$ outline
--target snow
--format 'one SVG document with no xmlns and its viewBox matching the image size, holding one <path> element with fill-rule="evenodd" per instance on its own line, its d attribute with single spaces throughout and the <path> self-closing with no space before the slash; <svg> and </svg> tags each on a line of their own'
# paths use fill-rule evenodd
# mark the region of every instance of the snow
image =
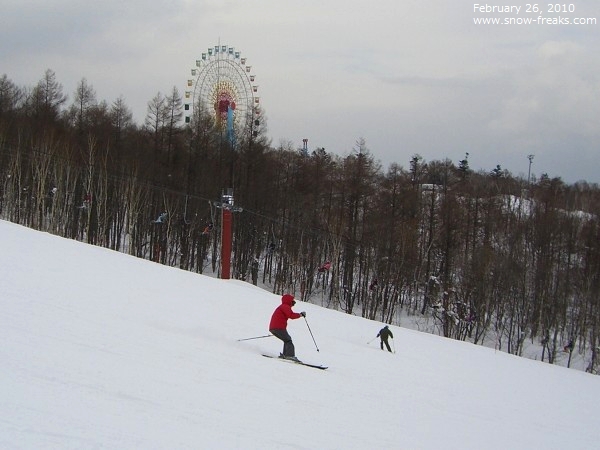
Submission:
<svg viewBox="0 0 600 450">
<path fill-rule="evenodd" d="M 266 334 L 271 313 L 280 302 L 280 297 L 244 282 L 202 276 L 0 221 L 0 393 L 0 449 L 403 449 L 592 449 L 599 444 L 600 377 L 522 358 L 489 349 L 391 325 L 395 354 L 380 350 L 375 336 L 383 324 L 300 302 L 293 309 L 307 312 L 307 318 L 288 323 L 300 359 L 329 366 L 326 372 L 259 356 L 264 352 L 278 354 L 283 345 L 274 337 L 237 341 Z"/>
</svg>

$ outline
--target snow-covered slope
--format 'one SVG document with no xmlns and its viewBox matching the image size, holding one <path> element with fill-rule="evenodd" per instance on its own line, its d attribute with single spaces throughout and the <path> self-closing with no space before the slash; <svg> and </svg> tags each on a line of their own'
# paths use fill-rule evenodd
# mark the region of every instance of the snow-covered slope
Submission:
<svg viewBox="0 0 600 450">
<path fill-rule="evenodd" d="M 0 221 L 0 449 L 425 449 L 592 449 L 599 445 L 600 378 L 585 373 L 544 364 L 473 345 L 393 326 L 395 354 L 381 351 L 373 339 L 383 324 L 299 302 L 294 309 L 307 312 L 307 318 L 288 323 L 300 359 L 330 366 L 327 372 L 261 357 L 261 352 L 278 353 L 282 343 L 273 337 L 237 342 L 246 338 L 266 335 L 269 318 L 281 298 L 244 282 L 205 277 Z"/>
</svg>

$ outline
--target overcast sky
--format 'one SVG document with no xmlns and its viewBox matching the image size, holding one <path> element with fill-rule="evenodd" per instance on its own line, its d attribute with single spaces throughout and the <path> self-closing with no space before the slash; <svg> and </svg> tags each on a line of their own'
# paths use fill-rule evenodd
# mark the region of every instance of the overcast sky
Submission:
<svg viewBox="0 0 600 450">
<path fill-rule="evenodd" d="M 360 137 L 385 170 L 394 161 L 407 169 L 412 155 L 419 154 L 427 161 L 449 158 L 456 164 L 468 153 L 471 169 L 490 171 L 499 164 L 514 175 L 528 176 L 528 155 L 533 154 L 532 174 L 558 176 L 569 183 L 581 180 L 600 182 L 598 147 L 600 108 L 600 24 L 566 25 L 564 19 L 600 18 L 599 0 L 577 0 L 565 6 L 576 11 L 552 13 L 547 3 L 537 3 L 540 11 L 526 13 L 527 3 L 511 0 L 481 2 L 483 13 L 469 0 L 378 0 L 374 1 L 338 0 L 257 0 L 253 1 L 201 0 L 102 0 L 0 0 L 0 72 L 20 86 L 33 86 L 50 67 L 72 101 L 77 82 L 84 78 L 95 88 L 98 99 L 111 103 L 122 95 L 139 125 L 144 121 L 148 103 L 158 92 L 167 93 L 176 85 L 182 94 L 191 69 L 204 51 L 219 43 L 239 50 L 252 66 L 273 147 L 287 141 L 300 148 L 305 137 L 310 151 L 318 147 L 343 156 L 351 152 Z M 530 25 L 475 25 L 473 19 L 493 17 L 538 20 Z M 520 6 L 519 13 L 485 13 L 485 6 Z M 539 17 L 564 22 L 559 24 L 540 23 Z"/>
</svg>

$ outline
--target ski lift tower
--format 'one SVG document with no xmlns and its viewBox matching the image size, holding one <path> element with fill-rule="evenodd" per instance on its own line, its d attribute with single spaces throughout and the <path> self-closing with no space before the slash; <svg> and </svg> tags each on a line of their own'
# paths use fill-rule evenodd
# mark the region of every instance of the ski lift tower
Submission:
<svg viewBox="0 0 600 450">
<path fill-rule="evenodd" d="M 226 193 L 222 193 L 220 202 L 215 202 L 215 206 L 222 209 L 221 234 L 221 279 L 230 279 L 231 271 L 232 234 L 233 212 L 240 212 L 244 209 L 234 206 L 233 188 L 228 188 Z"/>
</svg>

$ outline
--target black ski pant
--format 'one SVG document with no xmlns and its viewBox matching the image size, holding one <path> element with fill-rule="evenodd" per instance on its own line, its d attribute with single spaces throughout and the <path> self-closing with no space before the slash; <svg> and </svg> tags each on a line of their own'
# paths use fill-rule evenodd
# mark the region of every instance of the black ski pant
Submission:
<svg viewBox="0 0 600 450">
<path fill-rule="evenodd" d="M 383 350 L 384 344 L 389 352 L 393 352 L 392 351 L 389 344 L 387 339 L 382 339 L 380 343 L 381 350 Z"/>
<path fill-rule="evenodd" d="M 283 355 L 288 357 L 295 356 L 295 348 L 291 337 L 286 329 L 271 329 L 270 332 L 279 339 L 283 341 L 284 345 L 283 346 Z"/>
</svg>

